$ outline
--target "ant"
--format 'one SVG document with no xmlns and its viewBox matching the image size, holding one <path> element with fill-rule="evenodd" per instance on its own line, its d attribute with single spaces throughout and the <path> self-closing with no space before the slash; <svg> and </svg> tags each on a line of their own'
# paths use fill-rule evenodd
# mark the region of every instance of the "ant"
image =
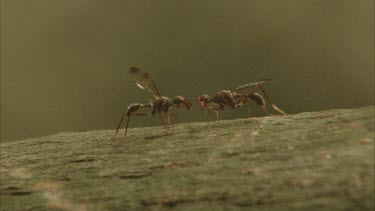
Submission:
<svg viewBox="0 0 375 211">
<path fill-rule="evenodd" d="M 147 104 L 136 103 L 130 104 L 126 111 L 123 115 L 117 128 L 113 139 L 115 139 L 120 127 L 123 120 L 126 115 L 127 121 L 124 135 L 123 139 L 126 137 L 130 119 L 131 116 L 151 116 L 158 115 L 162 121 L 167 133 L 171 123 L 174 132 L 173 122 L 172 124 L 170 118 L 174 114 L 174 110 L 180 108 L 181 104 L 185 106 L 188 109 L 192 109 L 192 103 L 183 97 L 179 96 L 172 100 L 169 98 L 161 95 L 155 84 L 152 79 L 151 75 L 147 72 L 142 72 L 139 68 L 135 67 L 130 67 L 130 73 L 137 86 L 142 89 L 150 93 L 155 99 L 149 101 L 151 102 Z M 151 114 L 140 112 L 146 108 L 153 108 Z"/>
<path fill-rule="evenodd" d="M 264 79 L 266 80 L 246 84 L 239 86 L 233 90 L 224 90 L 217 92 L 215 96 L 212 99 L 209 95 L 203 94 L 205 95 L 196 96 L 196 102 L 201 106 L 199 107 L 203 110 L 208 107 L 211 118 L 211 110 L 215 112 L 218 123 L 219 121 L 219 111 L 224 110 L 225 106 L 231 107 L 232 109 L 240 107 L 246 103 L 249 105 L 248 109 L 249 117 L 251 117 L 250 110 L 250 100 L 254 101 L 255 103 L 263 109 L 266 114 L 271 115 L 266 107 L 266 103 L 265 99 L 268 101 L 273 109 L 274 110 L 282 115 L 286 115 L 286 113 L 275 105 L 270 99 L 261 86 L 260 85 L 273 79 Z M 263 95 L 257 92 L 259 88 Z M 208 125 L 211 120 L 210 118 Z"/>
</svg>

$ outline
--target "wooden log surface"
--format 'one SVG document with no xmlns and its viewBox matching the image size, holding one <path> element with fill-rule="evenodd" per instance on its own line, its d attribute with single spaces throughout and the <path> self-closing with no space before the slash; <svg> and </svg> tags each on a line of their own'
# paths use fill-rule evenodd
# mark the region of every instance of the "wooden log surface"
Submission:
<svg viewBox="0 0 375 211">
<path fill-rule="evenodd" d="M 150 127 L 129 129 L 127 140 L 113 144 L 110 138 L 114 135 L 114 130 L 107 130 L 83 132 L 65 132 L 38 138 L 1 143 L 0 159 L 1 210 L 203 210 L 289 210 L 293 209 L 326 210 L 374 210 L 374 106 L 354 109 L 340 109 L 283 116 L 274 116 L 248 119 L 226 120 L 206 126 L 204 122 L 176 124 L 174 134 L 164 134 L 162 127 Z"/>
</svg>

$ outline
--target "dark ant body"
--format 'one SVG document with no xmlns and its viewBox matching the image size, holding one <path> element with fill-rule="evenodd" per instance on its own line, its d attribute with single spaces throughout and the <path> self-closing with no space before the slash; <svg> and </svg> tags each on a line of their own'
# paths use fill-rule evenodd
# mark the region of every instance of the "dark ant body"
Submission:
<svg viewBox="0 0 375 211">
<path fill-rule="evenodd" d="M 263 89 L 260 84 L 264 83 L 272 79 L 267 79 L 262 81 L 242 85 L 238 87 L 233 90 L 224 90 L 220 91 L 212 98 L 207 95 L 196 96 L 196 101 L 200 106 L 203 111 L 206 108 L 208 108 L 210 112 L 214 111 L 217 117 L 217 121 L 219 122 L 219 111 L 224 109 L 226 107 L 237 108 L 247 103 L 249 106 L 248 112 L 250 117 L 250 100 L 255 102 L 259 106 L 269 115 L 272 115 L 268 111 L 266 107 L 266 102 L 264 96 L 274 110 L 283 115 L 287 114 L 272 103 L 272 102 Z M 257 92 L 257 88 L 264 94 L 262 95 Z"/>
</svg>

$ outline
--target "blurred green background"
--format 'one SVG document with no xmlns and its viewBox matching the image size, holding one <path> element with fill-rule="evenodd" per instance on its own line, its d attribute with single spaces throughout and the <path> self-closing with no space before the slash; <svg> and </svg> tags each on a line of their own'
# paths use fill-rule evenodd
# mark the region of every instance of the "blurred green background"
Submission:
<svg viewBox="0 0 375 211">
<path fill-rule="evenodd" d="M 128 73 L 129 67 L 136 66 L 151 73 L 162 94 L 171 97 L 182 94 L 193 101 L 195 95 L 204 93 L 212 95 L 221 89 L 230 89 L 241 84 L 269 77 L 275 79 L 264 86 L 276 104 L 288 113 L 340 108 L 351 108 L 370 105 L 374 105 L 374 0 L 368 0 L 241 0 L 236 1 L 226 0 L 188 0 L 184 1 L 162 0 L 116 0 L 110 1 L 93 0 L 1 0 L 1 142 L 50 134 L 61 131 L 81 131 L 99 129 L 115 129 L 122 114 L 130 103 L 141 102 L 148 103 L 149 95 L 135 86 Z M 209 117 L 201 113 L 195 103 L 193 111 L 181 110 L 178 114 L 179 122 L 206 121 Z M 138 118 L 132 122 L 132 127 L 160 125 L 159 118 Z M 223 119 L 246 117 L 246 108 L 236 110 L 228 109 L 221 115 Z M 255 116 L 263 115 L 254 104 Z"/>
</svg>

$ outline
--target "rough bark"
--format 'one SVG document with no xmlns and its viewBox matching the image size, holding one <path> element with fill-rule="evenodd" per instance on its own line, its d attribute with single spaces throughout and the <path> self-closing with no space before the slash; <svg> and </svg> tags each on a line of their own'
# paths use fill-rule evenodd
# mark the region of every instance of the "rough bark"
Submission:
<svg viewBox="0 0 375 211">
<path fill-rule="evenodd" d="M 43 137 L 5 143 L 1 143 L 1 210 L 153 210 L 174 208 L 180 210 L 238 210 L 242 209 L 263 210 L 277 209 L 284 210 L 296 209 L 327 210 L 338 209 L 343 210 L 374 209 L 374 106 L 364 108 L 315 112 L 307 112 L 294 115 L 220 121 L 207 127 L 205 123 L 192 123 L 176 125 L 174 134 L 164 134 L 162 127 L 154 127 L 129 129 L 127 140 L 113 144 L 110 138 L 115 134 L 113 130 L 81 132 L 66 132 Z"/>
</svg>

